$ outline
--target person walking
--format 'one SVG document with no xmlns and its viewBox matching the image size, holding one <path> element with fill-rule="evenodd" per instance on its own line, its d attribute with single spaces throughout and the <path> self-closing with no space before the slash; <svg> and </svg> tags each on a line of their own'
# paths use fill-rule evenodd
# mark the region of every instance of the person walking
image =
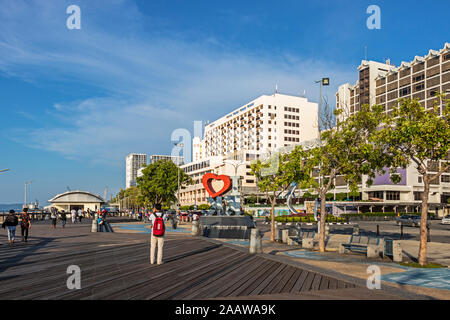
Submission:
<svg viewBox="0 0 450 320">
<path fill-rule="evenodd" d="M 66 212 L 64 211 L 60 213 L 60 217 L 62 225 L 62 227 L 64 230 L 67 220 Z"/>
<path fill-rule="evenodd" d="M 28 208 L 24 208 L 21 217 L 21 230 L 22 242 L 27 242 L 27 241 L 29 234 L 29 230 L 31 227 L 31 220 L 29 215 L 28 214 Z"/>
<path fill-rule="evenodd" d="M 84 218 L 84 212 L 80 210 L 78 212 L 79 222 L 82 223 L 82 219 Z"/>
<path fill-rule="evenodd" d="M 76 215 L 77 213 L 75 209 L 73 209 L 70 211 L 71 213 L 72 224 L 76 223 Z"/>
<path fill-rule="evenodd" d="M 10 244 L 13 244 L 15 239 L 15 235 L 16 227 L 18 224 L 18 219 L 15 215 L 15 211 L 14 210 L 10 210 L 8 215 L 2 225 L 3 229 L 4 228 L 6 227 L 8 230 L 8 240 Z"/>
<path fill-rule="evenodd" d="M 57 215 L 56 210 L 52 210 L 51 214 L 50 218 L 51 216 L 51 228 L 55 229 L 56 228 L 57 218 L 58 218 Z"/>
<path fill-rule="evenodd" d="M 175 229 L 177 228 L 178 222 L 178 213 L 176 212 L 174 213 L 172 213 L 172 228 Z"/>
<path fill-rule="evenodd" d="M 167 220 L 167 215 L 161 212 L 161 204 L 156 204 L 150 218 L 152 226 L 151 242 L 150 259 L 150 263 L 153 264 L 155 263 L 155 253 L 156 247 L 158 247 L 157 258 L 157 264 L 160 265 L 162 264 L 163 250 L 165 230 L 164 220 Z"/>
<path fill-rule="evenodd" d="M 99 227 L 98 232 L 103 232 L 103 228 L 105 225 L 106 215 L 107 211 L 106 210 L 102 210 L 101 213 L 100 212 L 97 219 L 98 227 Z"/>
</svg>

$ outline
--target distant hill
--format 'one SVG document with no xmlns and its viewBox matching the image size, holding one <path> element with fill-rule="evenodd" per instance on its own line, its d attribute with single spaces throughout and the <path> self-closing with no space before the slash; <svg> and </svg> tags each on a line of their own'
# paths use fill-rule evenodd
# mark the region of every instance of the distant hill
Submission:
<svg viewBox="0 0 450 320">
<path fill-rule="evenodd" d="M 22 203 L 18 203 L 20 204 L 0 204 L 0 212 L 5 212 L 11 210 L 11 209 L 17 211 L 21 211 L 22 209 Z"/>
</svg>

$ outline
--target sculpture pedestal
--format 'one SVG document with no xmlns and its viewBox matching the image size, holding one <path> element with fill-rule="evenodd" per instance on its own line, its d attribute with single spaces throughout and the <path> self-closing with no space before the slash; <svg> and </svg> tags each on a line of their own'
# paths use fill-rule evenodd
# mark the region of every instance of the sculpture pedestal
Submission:
<svg viewBox="0 0 450 320">
<path fill-rule="evenodd" d="M 252 228 L 255 228 L 255 224 L 252 219 L 248 216 L 205 216 L 200 218 L 199 224 L 200 234 L 206 237 L 212 238 L 229 239 L 250 239 L 250 233 Z"/>
</svg>

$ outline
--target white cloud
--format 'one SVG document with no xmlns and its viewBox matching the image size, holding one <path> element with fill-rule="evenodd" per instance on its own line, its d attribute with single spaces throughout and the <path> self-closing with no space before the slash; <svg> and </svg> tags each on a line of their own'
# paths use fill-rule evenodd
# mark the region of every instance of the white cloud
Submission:
<svg viewBox="0 0 450 320">
<path fill-rule="evenodd" d="M 0 7 L 0 71 L 32 81 L 49 80 L 73 84 L 74 91 L 81 82 L 99 88 L 103 95 L 79 101 L 65 102 L 57 101 L 46 110 L 49 118 L 49 125 L 26 132 L 16 131 L 16 140 L 31 146 L 60 153 L 69 158 L 112 164 L 122 163 L 125 155 L 130 152 L 145 152 L 150 153 L 171 152 L 170 134 L 172 130 L 181 127 L 192 130 L 194 120 L 214 120 L 235 108 L 262 94 L 271 93 L 276 83 L 282 93 L 301 94 L 305 89 L 308 97 L 317 100 L 318 90 L 313 81 L 325 76 L 331 77 L 334 84 L 346 82 L 354 77 L 354 72 L 346 68 L 285 53 L 237 51 L 232 47 L 210 38 L 194 43 L 166 37 L 145 35 L 137 31 L 140 26 L 134 23 L 127 37 L 122 34 L 111 32 L 103 22 L 82 22 L 82 30 L 70 31 L 61 26 L 65 26 L 64 16 L 59 12 L 65 3 L 53 6 L 41 1 L 27 7 L 23 1 L 15 1 L 4 7 Z M 142 17 L 132 2 L 123 0 L 112 4 L 124 9 L 120 18 L 124 21 L 139 21 Z M 19 25 L 17 21 L 35 18 L 28 26 Z M 329 102 L 333 100 L 335 86 L 328 89 Z M 92 3 L 87 1 L 82 8 L 82 18 L 88 14 L 83 14 Z M 36 15 L 37 10 L 43 14 Z"/>
</svg>

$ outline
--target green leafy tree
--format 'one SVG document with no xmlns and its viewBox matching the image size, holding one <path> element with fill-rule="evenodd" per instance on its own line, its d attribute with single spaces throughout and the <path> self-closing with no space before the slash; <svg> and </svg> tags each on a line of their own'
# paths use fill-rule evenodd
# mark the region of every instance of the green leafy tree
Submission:
<svg viewBox="0 0 450 320">
<path fill-rule="evenodd" d="M 184 173 L 185 172 L 181 169 L 170 160 L 160 160 L 149 165 L 142 170 L 143 176 L 137 178 L 138 187 L 145 201 L 153 205 L 158 204 L 169 205 L 177 201 L 178 179 L 179 174 L 180 188 L 181 190 L 187 185 L 192 183 L 192 179 Z"/>
<path fill-rule="evenodd" d="M 316 146 L 308 150 L 305 159 L 296 159 L 298 164 L 304 162 L 304 168 L 310 169 L 310 175 L 302 175 L 306 180 L 297 181 L 308 186 L 311 192 L 317 193 L 320 200 L 319 251 L 325 252 L 325 241 L 326 203 L 327 193 L 334 188 L 334 180 L 340 176 L 344 178 L 352 192 L 357 192 L 362 175 L 368 175 L 367 185 L 371 184 L 376 172 L 381 172 L 384 164 L 380 149 L 372 140 L 372 135 L 383 120 L 382 107 L 363 105 L 360 112 L 343 120 L 338 118 L 334 126 L 334 118 L 329 116 L 323 122 L 326 129 L 321 132 L 320 143 Z M 340 115 L 341 110 L 336 110 L 333 115 Z"/>
<path fill-rule="evenodd" d="M 386 124 L 377 134 L 380 143 L 384 145 L 385 158 L 390 160 L 390 164 L 391 172 L 395 172 L 396 168 L 400 167 L 405 168 L 413 162 L 419 174 L 423 176 L 424 191 L 422 195 L 422 205 L 420 231 L 419 264 L 426 265 L 427 237 L 427 224 L 428 202 L 430 187 L 430 183 L 439 179 L 442 174 L 450 169 L 450 165 L 448 161 L 443 162 L 439 165 L 440 160 L 446 160 L 448 155 L 450 144 L 450 131 L 449 120 L 450 100 L 446 99 L 443 108 L 442 115 L 439 115 L 436 102 L 433 109 L 427 110 L 416 100 L 404 99 L 400 101 L 399 105 L 394 107 L 392 115 L 387 119 Z M 392 176 L 394 182 L 398 182 L 399 176 Z M 445 96 L 439 94 L 438 99 L 445 99 Z M 436 168 L 432 168 L 432 164 L 437 164 Z"/>
<path fill-rule="evenodd" d="M 251 164 L 251 171 L 257 180 L 257 186 L 260 191 L 266 193 L 268 201 L 270 202 L 271 208 L 271 241 L 273 242 L 275 238 L 274 210 L 276 202 L 280 195 L 286 191 L 293 182 L 306 179 L 302 176 L 307 171 L 304 171 L 302 166 L 297 166 L 295 162 L 291 160 L 303 154 L 303 150 L 298 149 L 289 154 L 282 154 L 276 153 L 269 157 L 268 161 L 264 161 L 258 160 Z"/>
<path fill-rule="evenodd" d="M 144 207 L 146 205 L 145 200 L 142 195 L 140 191 L 137 187 L 132 186 L 124 190 L 123 189 L 113 198 L 113 202 L 119 203 L 122 207 L 126 207 L 132 209 L 136 209 L 140 207 Z"/>
</svg>

